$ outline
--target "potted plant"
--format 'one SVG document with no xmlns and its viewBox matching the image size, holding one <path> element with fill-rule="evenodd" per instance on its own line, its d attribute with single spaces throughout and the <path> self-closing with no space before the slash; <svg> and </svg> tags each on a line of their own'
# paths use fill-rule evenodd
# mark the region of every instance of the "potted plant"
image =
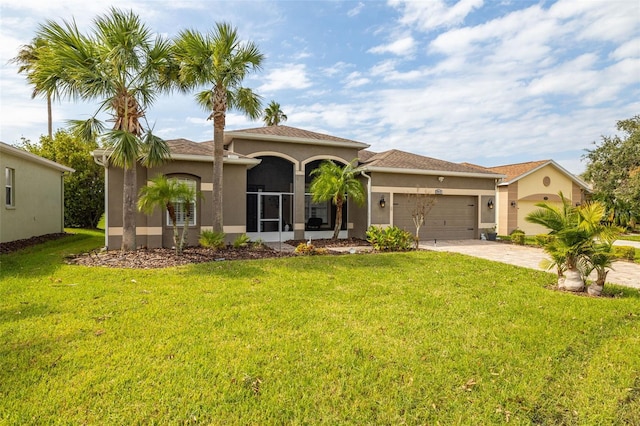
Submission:
<svg viewBox="0 0 640 426">
<path fill-rule="evenodd" d="M 496 241 L 497 236 L 496 227 L 495 225 L 491 228 L 486 229 L 487 240 L 492 241 Z"/>
</svg>

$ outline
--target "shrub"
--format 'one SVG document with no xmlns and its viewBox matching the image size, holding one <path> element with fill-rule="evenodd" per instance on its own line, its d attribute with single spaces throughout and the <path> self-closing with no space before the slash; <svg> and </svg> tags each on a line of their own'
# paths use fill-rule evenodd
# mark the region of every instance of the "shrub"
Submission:
<svg viewBox="0 0 640 426">
<path fill-rule="evenodd" d="M 251 242 L 250 238 L 245 234 L 241 234 L 234 240 L 233 245 L 234 248 L 247 248 Z"/>
<path fill-rule="evenodd" d="M 630 246 L 614 246 L 614 253 L 616 258 L 632 261 L 633 262 L 635 258 L 635 248 Z"/>
<path fill-rule="evenodd" d="M 512 233 L 511 236 L 511 241 L 515 244 L 520 245 L 524 245 L 525 243 L 525 234 L 522 232 L 518 232 L 520 233 Z"/>
<path fill-rule="evenodd" d="M 538 245 L 543 246 L 543 247 L 552 242 L 555 238 L 553 235 L 545 234 L 539 234 L 535 236 L 535 240 Z"/>
<path fill-rule="evenodd" d="M 372 226 L 366 231 L 367 239 L 372 245 L 375 250 L 382 251 L 404 251 L 409 250 L 412 246 L 414 239 L 412 234 L 395 226 L 384 228 Z"/>
<path fill-rule="evenodd" d="M 260 238 L 250 242 L 251 249 L 259 250 L 265 247 L 264 241 Z"/>
<path fill-rule="evenodd" d="M 212 248 L 210 249 L 218 250 L 224 248 L 224 242 L 225 234 L 222 232 L 218 232 L 207 230 L 203 230 L 200 235 L 199 242 L 203 247 Z"/>
<path fill-rule="evenodd" d="M 328 254 L 328 250 L 325 248 L 317 248 L 312 244 L 305 243 L 301 243 L 295 248 L 294 253 L 300 255 L 323 255 Z"/>
</svg>

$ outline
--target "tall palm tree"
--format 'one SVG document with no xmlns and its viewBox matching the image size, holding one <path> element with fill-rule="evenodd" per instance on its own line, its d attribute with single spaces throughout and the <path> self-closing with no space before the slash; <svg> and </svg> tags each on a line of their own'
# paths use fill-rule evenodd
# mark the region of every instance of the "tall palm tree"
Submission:
<svg viewBox="0 0 640 426">
<path fill-rule="evenodd" d="M 317 203 L 331 200 L 336 207 L 336 216 L 333 239 L 337 239 L 342 225 L 342 213 L 344 202 L 347 197 L 359 205 L 363 204 L 365 200 L 365 193 L 362 184 L 356 177 L 360 174 L 360 170 L 354 167 L 355 160 L 344 166 L 337 165 L 333 161 L 327 160 L 320 163 L 319 167 L 312 171 L 310 175 L 315 176 L 310 185 L 310 190 L 313 202 Z"/>
<path fill-rule="evenodd" d="M 287 120 L 287 115 L 283 113 L 281 109 L 280 104 L 272 100 L 269 104 L 265 109 L 263 119 L 265 126 L 276 126 L 283 122 Z"/>
<path fill-rule="evenodd" d="M 146 214 L 150 214 L 154 211 L 156 207 L 166 207 L 173 229 L 173 238 L 176 254 L 181 255 L 185 244 L 186 243 L 191 209 L 190 208 L 196 196 L 195 189 L 186 184 L 175 179 L 170 179 L 165 176 L 159 175 L 151 180 L 150 184 L 141 188 L 138 200 L 138 209 Z M 178 223 L 176 209 L 179 205 L 184 211 L 184 222 L 181 236 L 178 232 Z"/>
<path fill-rule="evenodd" d="M 37 87 L 49 88 L 53 81 L 60 95 L 85 100 L 99 101 L 99 108 L 89 120 L 70 120 L 71 128 L 86 140 L 93 140 L 100 135 L 111 150 L 109 160 L 113 165 L 124 168 L 123 201 L 123 234 L 121 250 L 125 251 L 136 250 L 136 169 L 138 161 L 149 167 L 160 164 L 170 156 L 166 142 L 154 135 L 146 122 L 145 113 L 159 94 L 171 90 L 171 72 L 175 69 L 171 60 L 170 42 L 153 34 L 140 20 L 137 15 L 112 8 L 108 13 L 95 19 L 95 28 L 87 35 L 80 33 L 75 21 L 59 23 L 48 21 L 38 29 L 37 37 L 47 41 L 48 48 L 38 51 L 38 65 L 34 70 L 32 78 Z M 113 127 L 105 133 L 105 126 L 96 116 L 103 112 L 110 114 Z"/>
<path fill-rule="evenodd" d="M 260 69 L 264 56 L 253 42 L 242 43 L 238 36 L 236 28 L 226 23 L 217 23 L 213 31 L 204 35 L 194 30 L 182 30 L 175 41 L 175 57 L 180 66 L 179 78 L 182 89 L 190 89 L 204 86 L 208 88 L 196 95 L 196 100 L 205 110 L 210 112 L 208 119 L 213 121 L 214 137 L 213 192 L 213 231 L 223 233 L 223 158 L 225 119 L 227 110 L 234 109 L 243 113 L 251 119 L 258 119 L 261 114 L 261 106 L 260 97 L 251 90 L 242 86 L 243 80 L 249 73 Z"/>
<path fill-rule="evenodd" d="M 48 47 L 46 42 L 43 38 L 35 37 L 30 44 L 21 46 L 17 56 L 10 60 L 19 66 L 18 71 L 19 74 L 25 73 L 28 82 L 34 86 L 31 99 L 43 94 L 46 98 L 47 103 L 48 131 L 49 138 L 53 139 L 52 126 L 52 97 L 56 94 L 55 81 L 55 76 L 53 79 L 53 84 L 49 84 L 43 87 L 42 83 L 38 84 L 32 78 L 35 69 L 38 65 L 39 54 L 38 52 Z"/>
</svg>

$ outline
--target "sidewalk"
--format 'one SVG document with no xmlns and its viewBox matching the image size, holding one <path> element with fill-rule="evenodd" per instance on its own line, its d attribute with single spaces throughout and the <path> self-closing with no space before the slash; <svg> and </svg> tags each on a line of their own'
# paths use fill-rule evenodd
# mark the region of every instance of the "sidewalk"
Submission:
<svg viewBox="0 0 640 426">
<path fill-rule="evenodd" d="M 454 252 L 490 260 L 539 270 L 543 270 L 539 265 L 541 260 L 548 258 L 541 248 L 480 240 L 457 240 L 453 241 L 439 241 L 435 243 L 431 241 L 420 242 L 420 248 L 428 250 Z M 610 271 L 607 277 L 607 283 L 612 283 L 640 289 L 640 264 L 623 261 L 618 261 L 613 264 L 614 269 Z M 622 243 L 634 243 L 629 240 Z"/>
</svg>

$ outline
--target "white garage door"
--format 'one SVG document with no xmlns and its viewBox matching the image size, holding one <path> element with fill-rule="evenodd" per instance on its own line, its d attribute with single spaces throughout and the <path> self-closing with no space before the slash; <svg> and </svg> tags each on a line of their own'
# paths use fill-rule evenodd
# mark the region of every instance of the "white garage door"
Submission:
<svg viewBox="0 0 640 426">
<path fill-rule="evenodd" d="M 437 196 L 437 201 L 427 216 L 425 222 L 420 231 L 420 240 L 447 240 L 470 239 L 478 238 L 477 229 L 477 196 Z M 415 199 L 405 194 L 394 194 L 394 200 L 393 225 L 415 234 L 415 226 L 410 212 L 415 205 Z"/>
</svg>

